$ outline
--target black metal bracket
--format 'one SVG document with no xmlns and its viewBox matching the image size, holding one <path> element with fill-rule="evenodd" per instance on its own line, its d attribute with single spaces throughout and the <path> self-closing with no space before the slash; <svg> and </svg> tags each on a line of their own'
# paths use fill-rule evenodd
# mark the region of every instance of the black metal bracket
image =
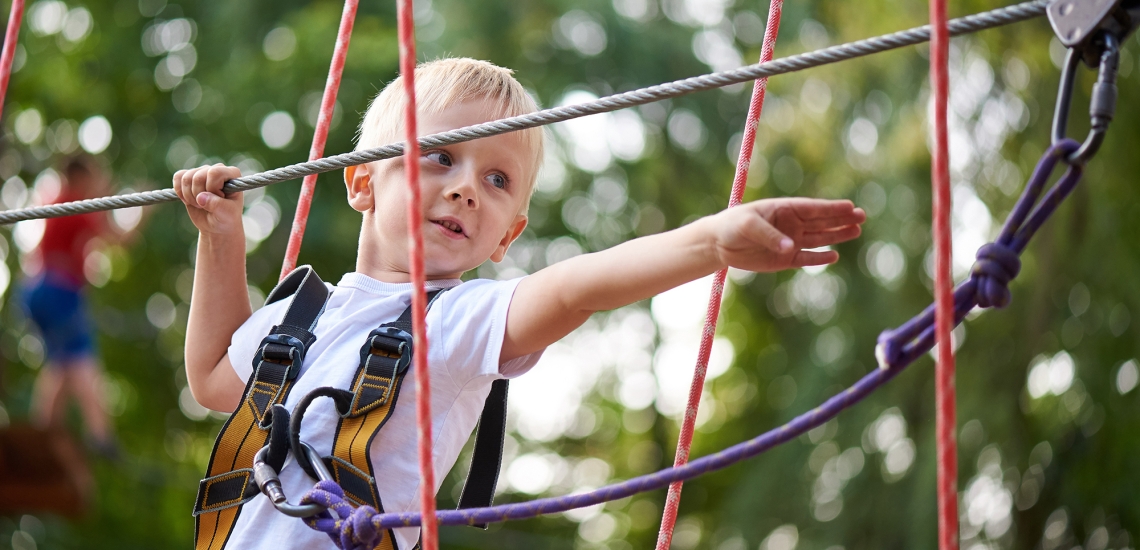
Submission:
<svg viewBox="0 0 1140 550">
<path fill-rule="evenodd" d="M 1140 26 L 1140 0 L 1054 0 L 1047 8 L 1048 17 L 1053 29 L 1059 40 L 1066 47 L 1079 53 L 1083 61 L 1090 67 L 1098 67 L 1106 46 L 1103 37 L 1102 31 L 1116 36 L 1118 44 L 1122 44 L 1126 38 Z"/>
</svg>

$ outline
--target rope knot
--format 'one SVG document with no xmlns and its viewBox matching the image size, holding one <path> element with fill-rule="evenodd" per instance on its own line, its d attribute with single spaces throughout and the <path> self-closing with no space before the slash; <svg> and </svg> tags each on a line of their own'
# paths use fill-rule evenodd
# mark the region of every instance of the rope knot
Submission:
<svg viewBox="0 0 1140 550">
<path fill-rule="evenodd" d="M 354 509 L 350 515 L 340 522 L 340 547 L 344 550 L 374 550 L 381 541 L 381 531 L 377 529 L 372 520 L 377 513 L 374 508 L 366 505 Z"/>
<path fill-rule="evenodd" d="M 1008 285 L 1018 275 L 1021 265 L 1020 259 L 1017 252 L 1006 246 L 996 243 L 990 243 L 981 247 L 976 254 L 976 261 L 972 270 L 972 276 L 976 281 L 977 285 L 976 294 L 978 305 L 987 308 L 1002 308 L 1009 304 L 1011 295 Z"/>
</svg>

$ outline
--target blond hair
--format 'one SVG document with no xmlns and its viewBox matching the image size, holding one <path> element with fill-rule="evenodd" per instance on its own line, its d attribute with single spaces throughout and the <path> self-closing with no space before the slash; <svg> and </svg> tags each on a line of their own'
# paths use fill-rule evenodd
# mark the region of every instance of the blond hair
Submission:
<svg viewBox="0 0 1140 550">
<path fill-rule="evenodd" d="M 415 72 L 417 114 L 438 114 L 450 106 L 473 100 L 487 100 L 500 106 L 499 112 L 492 114 L 496 118 L 517 116 L 539 110 L 536 102 L 513 76 L 513 71 L 484 61 L 467 58 L 445 58 L 419 64 Z M 371 103 L 360 125 L 356 150 L 371 149 L 404 140 L 404 114 L 406 102 L 401 77 L 397 77 L 381 90 Z M 543 132 L 540 127 L 514 132 L 523 146 L 532 152 L 531 161 L 525 183 L 529 188 L 521 212 L 527 211 L 543 156 Z"/>
</svg>

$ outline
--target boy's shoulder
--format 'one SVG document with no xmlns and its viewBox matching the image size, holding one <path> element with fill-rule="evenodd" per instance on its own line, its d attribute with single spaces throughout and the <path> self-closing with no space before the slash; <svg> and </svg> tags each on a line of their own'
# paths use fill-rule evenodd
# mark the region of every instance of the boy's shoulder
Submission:
<svg viewBox="0 0 1140 550">
<path fill-rule="evenodd" d="M 407 306 L 410 302 L 411 285 L 407 283 L 385 283 L 358 272 L 350 272 L 343 275 L 336 284 L 324 282 L 329 291 L 329 299 L 325 309 L 342 309 L 349 311 L 375 308 L 378 302 L 397 301 Z M 432 311 L 441 305 L 462 303 L 467 306 L 476 306 L 480 302 L 496 302 L 505 299 L 509 300 L 521 278 L 503 281 L 492 279 L 476 278 L 465 281 L 454 279 L 427 280 L 425 284 L 425 291 L 429 293 L 438 292 L 438 297 L 431 305 Z M 279 319 L 284 315 L 294 298 L 291 294 L 271 303 L 266 303 L 254 312 L 254 317 Z"/>
<path fill-rule="evenodd" d="M 432 304 L 427 319 L 429 338 L 442 363 L 446 364 L 454 379 L 468 380 L 475 374 L 498 373 L 498 345 L 502 340 L 511 301 L 520 278 L 506 281 L 486 279 L 429 281 L 426 287 L 428 291 L 445 289 Z M 409 307 L 411 288 L 409 284 L 384 283 L 363 275 L 349 273 L 331 288 L 330 296 L 313 332 L 317 337 L 317 347 L 310 350 L 312 359 L 326 354 L 329 349 L 346 347 L 358 350 L 370 330 L 395 320 Z M 228 351 L 235 370 L 244 381 L 252 372 L 252 362 L 260 342 L 284 317 L 292 298 L 284 298 L 256 310 L 234 334 Z"/>
<path fill-rule="evenodd" d="M 426 280 L 425 289 L 428 293 L 439 292 L 429 311 L 433 317 L 442 314 L 448 317 L 474 315 L 510 301 L 521 278 L 503 281 L 491 279 L 476 278 L 465 281 L 454 279 Z M 339 309 L 339 314 L 375 309 L 379 306 L 385 310 L 395 308 L 401 311 L 410 305 L 411 286 L 406 283 L 395 284 L 382 282 L 357 272 L 351 272 L 343 275 L 337 284 L 325 282 L 330 294 L 322 316 Z M 285 296 L 271 303 L 267 303 L 255 310 L 245 324 L 271 326 L 284 317 L 295 296 Z"/>
</svg>

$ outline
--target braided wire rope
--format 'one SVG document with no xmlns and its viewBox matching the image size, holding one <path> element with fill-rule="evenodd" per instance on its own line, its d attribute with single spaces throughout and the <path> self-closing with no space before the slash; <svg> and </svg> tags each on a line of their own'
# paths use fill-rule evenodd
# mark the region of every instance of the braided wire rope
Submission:
<svg viewBox="0 0 1140 550">
<path fill-rule="evenodd" d="M 727 273 L 727 268 L 715 273 L 707 307 L 706 315 L 686 408 L 676 448 L 674 467 L 684 465 L 689 458 L 697 416 L 718 321 Z M 748 112 L 735 175 L 731 190 L 728 208 L 735 207 L 742 202 L 747 181 L 757 128 L 763 108 L 766 91 L 767 77 L 755 81 Z M 679 481 L 670 484 L 667 494 L 656 546 L 656 550 L 666 550 L 670 548 L 680 503 L 683 484 Z M 772 61 L 782 13 L 783 0 L 771 0 L 760 58 L 761 63 Z"/>
<path fill-rule="evenodd" d="M 949 34 L 947 28 L 947 0 L 928 0 L 932 32 L 930 63 L 930 77 L 933 94 L 933 143 L 931 163 L 932 207 L 932 224 L 935 254 L 934 287 L 936 310 L 936 340 L 938 347 L 935 368 L 936 486 L 938 538 L 938 550 L 958 550 L 957 471 L 955 376 L 955 357 L 951 340 L 954 317 L 954 302 L 952 292 L 951 186 L 949 168 L 949 154 L 947 113 L 949 97 Z"/>
<path fill-rule="evenodd" d="M 693 93 L 826 65 L 926 42 L 930 39 L 930 29 L 927 25 L 731 70 L 703 75 L 608 96 L 584 103 L 553 108 L 422 137 L 417 141 L 420 147 L 436 147 L 492 136 L 635 106 Z M 396 157 L 403 154 L 404 144 L 396 143 L 372 149 L 350 152 L 280 168 L 231 180 L 223 189 L 227 192 L 245 191 L 310 175 Z M 57 204 L 11 210 L 0 213 L 0 225 L 28 220 L 163 203 L 178 200 L 172 188 Z M 955 19 L 948 23 L 950 36 L 962 35 L 1033 19 L 1044 14 L 1049 0 L 1034 0 Z"/>
<path fill-rule="evenodd" d="M 309 160 L 315 160 L 322 157 L 333 117 L 338 93 L 356 16 L 359 0 L 345 0 L 338 32 L 322 98 L 317 122 L 309 155 Z M 317 179 L 317 174 L 311 174 L 304 177 L 299 196 L 279 278 L 282 281 L 296 266 L 306 226 Z"/>
</svg>

